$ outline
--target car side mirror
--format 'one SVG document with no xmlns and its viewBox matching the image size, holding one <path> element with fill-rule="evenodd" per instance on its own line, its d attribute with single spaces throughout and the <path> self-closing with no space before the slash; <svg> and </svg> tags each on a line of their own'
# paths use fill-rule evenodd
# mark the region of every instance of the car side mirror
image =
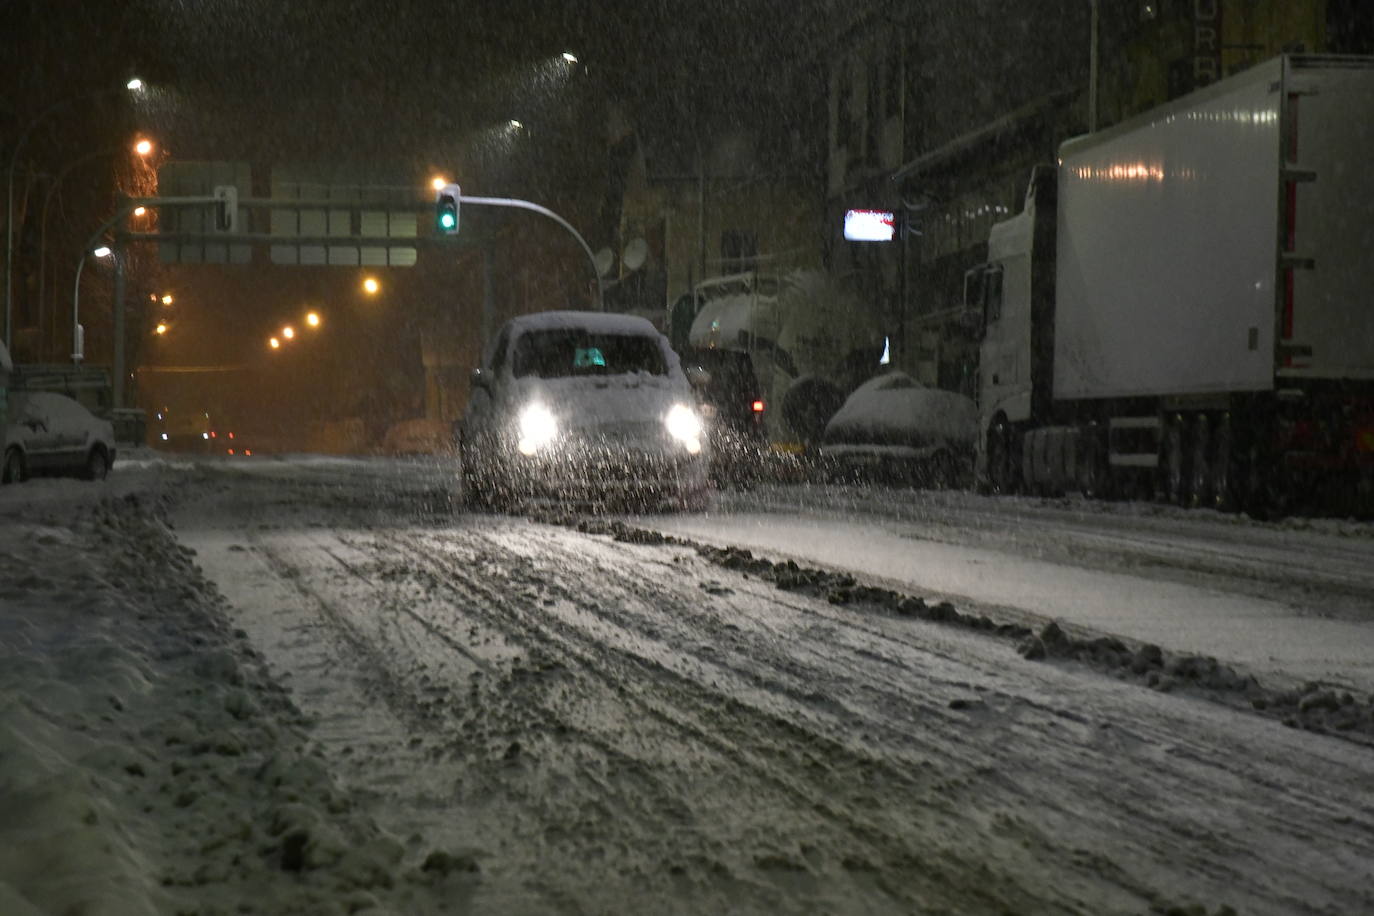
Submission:
<svg viewBox="0 0 1374 916">
<path fill-rule="evenodd" d="M 711 373 L 703 368 L 698 366 L 693 366 L 685 369 L 685 374 L 690 385 L 694 388 L 700 390 L 706 389 L 711 384 Z"/>
<path fill-rule="evenodd" d="M 492 374 L 490 370 L 478 367 L 472 370 L 470 377 L 472 387 L 489 390 L 492 379 Z"/>
</svg>

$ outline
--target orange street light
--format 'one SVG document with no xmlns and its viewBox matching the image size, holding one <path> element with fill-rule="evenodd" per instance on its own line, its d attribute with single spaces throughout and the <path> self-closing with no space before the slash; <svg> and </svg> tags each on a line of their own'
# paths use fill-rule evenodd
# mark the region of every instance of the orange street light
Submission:
<svg viewBox="0 0 1374 916">
<path fill-rule="evenodd" d="M 270 348 L 274 350 L 279 349 L 281 345 L 280 340 L 276 337 L 270 337 L 268 343 Z"/>
<path fill-rule="evenodd" d="M 286 326 L 282 329 L 281 336 L 288 340 L 294 339 L 295 331 L 292 326 Z"/>
<path fill-rule="evenodd" d="M 308 326 L 312 328 L 318 328 L 321 323 L 321 319 L 318 313 L 311 311 L 305 316 L 305 320 Z"/>
<path fill-rule="evenodd" d="M 442 190 L 448 183 L 445 177 L 441 176 L 435 176 L 431 181 L 431 186 L 433 190 L 438 191 Z"/>
<path fill-rule="evenodd" d="M 165 294 L 161 297 L 161 301 L 164 306 L 169 306 L 173 303 L 174 299 L 173 294 L 167 293 L 169 294 Z"/>
<path fill-rule="evenodd" d="M 134 150 L 138 155 L 146 157 L 153 151 L 153 145 L 151 141 L 145 138 L 138 141 L 134 146 Z"/>
<path fill-rule="evenodd" d="M 362 285 L 363 291 L 369 295 L 376 295 L 380 289 L 380 282 L 374 277 L 369 276 L 364 279 Z"/>
<path fill-rule="evenodd" d="M 166 322 L 159 322 L 155 329 L 155 334 L 160 335 L 165 335 L 168 330 L 168 326 Z"/>
<path fill-rule="evenodd" d="M 133 216 L 138 217 L 144 216 L 147 212 L 147 208 L 142 206 L 138 206 L 133 211 Z"/>
</svg>

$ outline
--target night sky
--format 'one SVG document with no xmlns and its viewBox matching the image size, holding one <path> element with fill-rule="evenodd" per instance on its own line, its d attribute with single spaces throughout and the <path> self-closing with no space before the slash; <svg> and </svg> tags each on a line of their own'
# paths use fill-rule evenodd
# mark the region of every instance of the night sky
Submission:
<svg viewBox="0 0 1374 916">
<path fill-rule="evenodd" d="M 701 137 L 739 125 L 784 129 L 795 105 L 814 105 L 821 68 L 797 66 L 827 34 L 815 26 L 841 6 L 832 0 L 711 2 L 548 2 L 460 3 L 435 0 L 101 0 L 0 0 L 0 147 L 8 157 L 20 129 L 61 98 L 86 97 L 40 119 L 24 150 L 20 199 L 36 208 L 49 178 L 79 154 L 145 134 L 158 142 L 158 160 L 250 161 L 261 175 L 275 165 L 312 163 L 353 168 L 418 188 L 436 171 L 460 180 L 468 194 L 513 195 L 556 207 L 598 244 L 595 229 L 607 182 L 607 106 L 619 108 L 647 146 L 683 160 Z M 422 410 L 424 340 L 447 337 L 464 360 L 474 361 L 480 258 L 422 253 L 418 267 L 384 272 L 384 295 L 360 297 L 358 270 L 285 268 L 217 269 L 160 265 L 146 245 L 131 265 L 129 299 L 143 311 L 132 314 L 131 365 L 233 368 L 220 373 L 143 377 L 143 389 L 190 392 L 216 410 L 241 414 L 261 403 L 279 427 L 371 409 L 376 425 Z M 127 190 L 131 168 L 76 169 L 61 185 L 48 231 L 48 292 L 40 309 L 31 265 L 38 263 L 34 209 L 22 224 L 16 296 L 21 319 L 45 325 L 49 360 L 62 352 L 64 299 L 82 241 L 112 205 L 115 179 Z M 557 230 L 487 213 L 488 229 L 511 239 L 497 284 L 549 285 L 570 271 Z M 90 361 L 108 361 L 110 279 L 97 265 L 82 284 Z M 327 310 L 329 335 L 272 363 L 263 345 L 268 335 L 309 306 Z M 137 74 L 150 88 L 136 100 L 117 90 L 89 97 Z M 176 293 L 176 308 L 158 313 L 148 298 L 165 290 Z M 169 334 L 150 339 L 145 327 L 166 317 Z M 506 127 L 514 117 L 526 126 L 518 137 Z M 808 95 L 795 91 L 797 79 L 810 80 Z M 564 50 L 579 56 L 575 66 L 561 60 Z"/>
</svg>

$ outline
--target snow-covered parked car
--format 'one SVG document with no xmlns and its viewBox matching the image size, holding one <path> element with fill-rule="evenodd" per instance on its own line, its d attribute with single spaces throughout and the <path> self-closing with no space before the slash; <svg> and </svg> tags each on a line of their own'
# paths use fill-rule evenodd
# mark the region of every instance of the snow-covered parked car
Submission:
<svg viewBox="0 0 1374 916">
<path fill-rule="evenodd" d="M 700 509 L 705 504 L 709 445 L 689 381 L 667 339 L 645 318 L 592 312 L 556 311 L 516 317 L 502 327 L 483 367 L 473 371 L 471 396 L 457 433 L 465 488 L 470 505 L 485 506 L 531 497 L 595 501 L 613 499 Z"/>
<path fill-rule="evenodd" d="M 832 479 L 872 479 L 941 488 L 965 485 L 969 479 L 977 434 L 977 409 L 972 399 L 958 393 L 927 387 L 903 372 L 893 371 L 868 380 L 853 392 L 826 425 L 821 452 L 822 461 Z"/>
<path fill-rule="evenodd" d="M 38 391 L 18 391 L 10 393 L 0 478 L 5 483 L 17 482 L 38 474 L 74 475 L 94 480 L 103 479 L 114 464 L 116 449 L 112 423 L 94 416 L 80 403 L 62 394 Z"/>
</svg>

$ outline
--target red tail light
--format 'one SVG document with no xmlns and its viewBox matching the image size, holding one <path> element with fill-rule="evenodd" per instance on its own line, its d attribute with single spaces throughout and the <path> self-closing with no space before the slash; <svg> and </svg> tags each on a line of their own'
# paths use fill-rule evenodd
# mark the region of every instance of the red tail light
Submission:
<svg viewBox="0 0 1374 916">
<path fill-rule="evenodd" d="M 763 400 L 754 400 L 751 406 L 753 412 L 757 414 L 764 412 L 765 404 Z"/>
</svg>

